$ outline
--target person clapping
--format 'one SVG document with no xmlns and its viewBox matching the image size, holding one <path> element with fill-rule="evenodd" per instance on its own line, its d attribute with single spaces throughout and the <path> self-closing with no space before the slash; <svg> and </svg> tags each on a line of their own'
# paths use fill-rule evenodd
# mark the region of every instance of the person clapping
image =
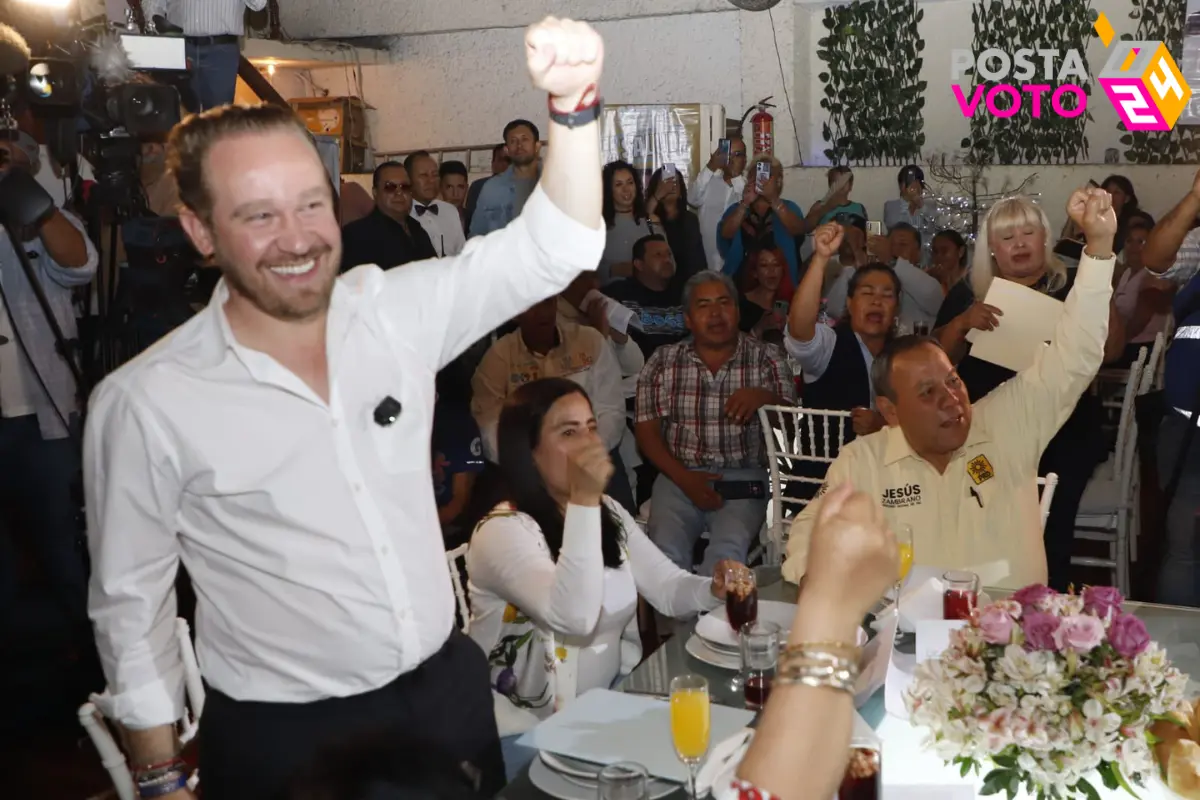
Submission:
<svg viewBox="0 0 1200 800">
<path fill-rule="evenodd" d="M 497 430 L 498 468 L 487 474 L 476 493 L 475 526 L 467 559 L 473 617 L 469 634 L 488 655 L 501 735 L 520 732 L 553 713 L 558 704 L 594 687 L 609 687 L 618 676 L 629 673 L 641 660 L 640 638 L 635 615 L 639 593 L 663 616 L 683 617 L 718 606 L 724 596 L 724 561 L 710 578 L 695 576 L 677 567 L 650 541 L 627 511 L 603 493 L 614 469 L 588 397 L 578 384 L 564 377 L 536 380 L 517 389 L 501 413 Z M 506 743 L 506 760 L 510 773 L 515 766 L 511 743 Z M 548 645 L 559 663 L 547 667 Z"/>
</svg>

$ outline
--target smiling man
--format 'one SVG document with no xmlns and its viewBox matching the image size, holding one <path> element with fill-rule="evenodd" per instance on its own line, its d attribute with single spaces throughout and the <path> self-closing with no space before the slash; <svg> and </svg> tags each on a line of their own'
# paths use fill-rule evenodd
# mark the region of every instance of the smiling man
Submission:
<svg viewBox="0 0 1200 800">
<path fill-rule="evenodd" d="M 1047 581 L 1047 567 L 1036 482 L 1041 453 L 1069 415 L 1101 366 L 1107 332 L 1114 258 L 1112 245 L 1117 225 L 1108 193 L 1096 189 L 1075 191 L 1068 204 L 1068 213 L 1087 233 L 1088 245 L 1051 344 L 1024 370 L 973 405 L 961 378 L 935 339 L 908 335 L 891 341 L 874 360 L 871 370 L 877 405 L 888 427 L 844 445 L 827 474 L 824 488 L 847 482 L 878 497 L 890 527 L 912 527 L 916 564 L 942 568 L 973 568 L 1002 559 L 1008 563 L 1008 575 L 999 585 L 1011 588 Z M 810 534 L 821 505 L 819 498 L 804 509 L 792 526 L 783 576 L 796 583 L 804 575 Z"/>
<path fill-rule="evenodd" d="M 420 731 L 425 740 L 478 769 L 489 797 L 502 786 L 504 775 L 484 654 L 455 628 L 455 605 L 433 493 L 429 449 L 437 372 L 487 332 L 533 303 L 559 292 L 581 271 L 595 266 L 603 246 L 597 122 L 603 42 L 587 24 L 549 18 L 526 31 L 525 51 L 534 86 L 549 94 L 551 154 L 520 218 L 452 258 L 421 262 L 387 272 L 367 264 L 338 277 L 342 246 L 327 175 L 309 134 L 289 110 L 272 107 L 225 107 L 184 121 L 171 135 L 169 160 L 184 208 L 180 219 L 196 248 L 220 266 L 224 277 L 206 311 L 104 380 L 92 397 L 84 460 L 92 576 L 89 607 L 108 684 L 105 712 L 121 724 L 141 797 L 190 797 L 174 731 L 183 709 L 183 674 L 175 632 L 174 576 L 180 562 L 186 566 L 198 594 L 197 649 L 208 691 L 200 739 L 206 795 L 223 800 L 274 797 L 323 745 L 380 730 Z"/>
</svg>

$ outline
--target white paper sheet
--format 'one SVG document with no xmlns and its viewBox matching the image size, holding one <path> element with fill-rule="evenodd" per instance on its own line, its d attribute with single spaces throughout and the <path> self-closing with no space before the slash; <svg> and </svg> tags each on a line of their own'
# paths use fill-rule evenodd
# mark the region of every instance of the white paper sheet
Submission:
<svg viewBox="0 0 1200 800">
<path fill-rule="evenodd" d="M 972 345 L 971 356 L 1020 372 L 1032 365 L 1038 353 L 1051 341 L 1064 307 L 1062 302 L 1035 290 L 1001 278 L 992 281 L 984 302 L 1000 309 L 1004 313 L 993 331 L 970 330 L 966 338 Z"/>
</svg>

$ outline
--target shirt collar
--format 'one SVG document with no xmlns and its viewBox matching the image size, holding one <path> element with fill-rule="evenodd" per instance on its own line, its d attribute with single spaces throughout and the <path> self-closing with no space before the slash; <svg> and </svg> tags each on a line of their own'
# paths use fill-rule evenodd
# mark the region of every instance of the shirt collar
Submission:
<svg viewBox="0 0 1200 800">
<path fill-rule="evenodd" d="M 726 363 L 727 364 L 732 363 L 740 357 L 745 346 L 746 335 L 739 331 L 735 350 Z M 690 336 L 682 342 L 692 357 L 697 363 L 704 364 L 703 360 L 699 356 L 696 350 L 694 336 Z"/>
<path fill-rule="evenodd" d="M 564 334 L 564 330 L 561 319 L 556 325 L 556 340 L 554 346 L 544 354 L 537 354 L 528 348 L 519 329 L 514 332 L 518 354 L 537 359 L 549 357 L 551 353 L 565 345 L 567 340 Z"/>
<path fill-rule="evenodd" d="M 909 457 L 921 461 L 925 461 L 911 447 L 899 425 L 885 428 L 887 439 L 884 454 L 884 465 L 889 466 L 905 458 Z M 990 441 L 990 436 L 984 426 L 978 424 L 973 416 L 971 428 L 963 447 L 954 453 L 950 460 L 952 462 L 967 450 L 983 443 Z"/>
</svg>

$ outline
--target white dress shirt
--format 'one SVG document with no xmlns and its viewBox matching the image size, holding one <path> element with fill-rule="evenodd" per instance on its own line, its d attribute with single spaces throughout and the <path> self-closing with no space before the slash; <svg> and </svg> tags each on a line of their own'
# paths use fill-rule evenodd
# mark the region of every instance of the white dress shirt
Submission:
<svg viewBox="0 0 1200 800">
<path fill-rule="evenodd" d="M 730 185 L 725 182 L 723 170 L 714 171 L 704 168 L 699 173 L 689 191 L 689 204 L 697 207 L 702 236 L 702 241 L 710 270 L 723 272 L 724 259 L 718 251 L 717 234 L 721 220 L 728 208 L 739 201 L 745 186 L 745 178 L 740 175 L 733 178 Z"/>
<path fill-rule="evenodd" d="M 151 0 L 143 5 L 148 20 L 154 14 L 162 13 L 164 8 L 170 8 L 165 16 L 172 22 L 182 28 L 186 36 L 244 35 L 244 15 L 247 8 L 253 11 L 261 11 L 266 5 L 268 0 Z"/>
<path fill-rule="evenodd" d="M 174 575 L 181 560 L 198 590 L 197 647 L 202 674 L 213 687 L 238 700 L 298 702 L 353 695 L 381 687 L 438 651 L 452 632 L 455 607 L 434 500 L 429 450 L 435 394 L 434 373 L 487 332 L 543 297 L 559 292 L 581 271 L 595 266 L 604 243 L 604 227 L 592 231 L 560 211 L 539 187 L 518 219 L 502 230 L 474 240 L 457 259 L 418 262 L 387 273 L 372 265 L 352 269 L 336 283 L 328 318 L 329 404 L 268 355 L 239 345 L 222 310 L 229 293 L 222 282 L 206 310 L 106 379 L 93 394 L 85 439 L 84 469 L 91 559 L 90 610 L 111 698 L 105 711 L 127 726 L 142 728 L 173 722 L 182 714 L 182 669 L 174 633 Z M 390 395 L 403 409 L 395 423 L 383 427 L 372 419 L 375 407 Z"/>
<path fill-rule="evenodd" d="M 419 202 L 414 199 L 410 216 L 419 222 L 429 236 L 435 251 L 441 256 L 451 256 L 459 254 L 463 249 L 466 239 L 460 216 L 456 207 L 438 198 L 427 205 L 438 208 L 437 214 L 427 211 L 422 214 L 418 213 Z"/>
</svg>

